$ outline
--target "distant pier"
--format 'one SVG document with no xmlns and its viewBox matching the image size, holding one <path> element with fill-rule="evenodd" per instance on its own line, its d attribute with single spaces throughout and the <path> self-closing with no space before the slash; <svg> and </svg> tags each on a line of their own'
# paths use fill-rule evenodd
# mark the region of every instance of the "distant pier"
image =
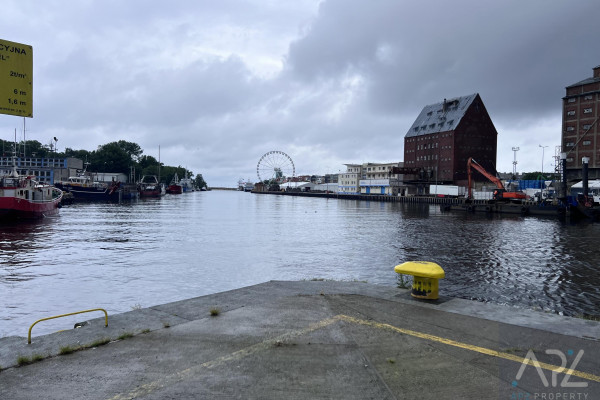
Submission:
<svg viewBox="0 0 600 400">
<path fill-rule="evenodd" d="M 468 200 L 464 198 L 452 197 L 418 196 L 402 196 L 355 194 L 321 193 L 313 192 L 286 191 L 254 191 L 251 193 L 291 196 L 313 197 L 352 200 L 386 202 L 420 204 L 429 204 L 440 205 L 441 211 L 450 211 L 483 212 L 493 214 L 512 214 L 546 216 L 564 216 L 566 210 L 558 205 L 547 203 L 539 203 L 535 201 L 523 201 L 516 203 L 477 199 Z"/>
</svg>

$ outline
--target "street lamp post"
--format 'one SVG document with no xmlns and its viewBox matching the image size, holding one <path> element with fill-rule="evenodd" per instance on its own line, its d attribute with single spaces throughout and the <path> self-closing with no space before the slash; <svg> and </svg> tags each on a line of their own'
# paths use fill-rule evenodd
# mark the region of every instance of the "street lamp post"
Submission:
<svg viewBox="0 0 600 400">
<path fill-rule="evenodd" d="M 542 166 L 541 173 L 543 174 L 544 157 L 544 152 L 546 147 L 548 147 L 548 145 L 544 146 L 540 145 L 538 146 L 542 148 Z"/>
</svg>

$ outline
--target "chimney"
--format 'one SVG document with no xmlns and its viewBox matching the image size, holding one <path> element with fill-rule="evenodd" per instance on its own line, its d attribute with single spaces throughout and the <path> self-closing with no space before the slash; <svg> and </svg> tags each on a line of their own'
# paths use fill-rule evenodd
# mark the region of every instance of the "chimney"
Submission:
<svg viewBox="0 0 600 400">
<path fill-rule="evenodd" d="M 600 78 L 600 65 L 593 68 L 593 77 L 596 78 Z"/>
<path fill-rule="evenodd" d="M 443 112 L 445 113 L 447 110 L 447 103 L 446 98 L 444 98 L 443 105 Z M 600 69 L 600 66 L 599 67 Z"/>
</svg>

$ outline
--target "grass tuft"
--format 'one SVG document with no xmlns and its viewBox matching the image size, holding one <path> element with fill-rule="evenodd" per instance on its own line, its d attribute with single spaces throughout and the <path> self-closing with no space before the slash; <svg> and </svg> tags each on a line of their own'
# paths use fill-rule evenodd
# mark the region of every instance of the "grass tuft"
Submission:
<svg viewBox="0 0 600 400">
<path fill-rule="evenodd" d="M 24 365 L 31 363 L 31 359 L 29 357 L 25 356 L 19 355 L 17 359 L 17 363 L 19 366 Z"/>
<path fill-rule="evenodd" d="M 66 345 L 68 346 L 64 346 L 60 347 L 59 355 L 67 355 L 75 352 L 81 349 L 81 347 L 77 346 L 72 346 Z"/>
<path fill-rule="evenodd" d="M 120 340 L 129 339 L 127 338 L 131 338 L 135 335 L 133 333 L 129 332 L 124 332 L 124 333 L 120 335 L 117 339 Z"/>
<path fill-rule="evenodd" d="M 213 316 L 218 316 L 220 313 L 220 309 L 215 307 L 214 307 L 210 309 L 210 315 Z"/>
<path fill-rule="evenodd" d="M 412 286 L 411 279 L 402 274 L 398 274 L 397 279 L 397 287 L 401 289 L 410 289 Z"/>
<path fill-rule="evenodd" d="M 163 327 L 165 328 L 169 328 L 171 326 L 169 322 L 163 322 Z"/>
<path fill-rule="evenodd" d="M 111 341 L 110 338 L 101 338 L 89 344 L 88 347 L 97 347 L 102 346 L 107 344 Z"/>
<path fill-rule="evenodd" d="M 150 329 L 148 328 L 145 329 L 141 331 L 142 334 L 146 334 L 150 332 Z"/>
</svg>

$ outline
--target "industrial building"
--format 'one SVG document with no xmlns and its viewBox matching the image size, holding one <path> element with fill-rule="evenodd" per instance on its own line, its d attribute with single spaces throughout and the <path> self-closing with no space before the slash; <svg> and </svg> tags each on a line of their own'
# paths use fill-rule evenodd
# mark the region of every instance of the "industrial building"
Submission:
<svg viewBox="0 0 600 400">
<path fill-rule="evenodd" d="M 405 181 L 421 189 L 430 184 L 445 184 L 467 186 L 467 161 L 470 156 L 491 173 L 496 172 L 497 131 L 478 93 L 470 95 L 449 99 L 445 99 L 441 102 L 425 106 L 405 135 L 404 152 L 404 168 L 406 172 L 413 170 L 413 174 L 406 174 Z M 473 178 L 480 181 L 487 180 L 476 173 Z"/>
<path fill-rule="evenodd" d="M 593 76 L 566 87 L 566 95 L 563 99 L 562 151 L 566 156 L 566 171 L 567 181 L 571 183 L 582 179 L 582 160 L 585 156 L 589 160 L 588 173 L 590 179 L 600 179 L 600 129 L 599 125 L 600 111 L 600 65 L 593 69 Z"/>
<path fill-rule="evenodd" d="M 4 174 L 9 174 L 15 164 L 19 174 L 26 176 L 34 176 L 38 181 L 50 184 L 62 180 L 67 180 L 69 176 L 75 176 L 77 171 L 81 171 L 84 165 L 83 161 L 79 159 L 70 157 L 64 158 L 50 158 L 28 157 L 18 157 L 4 156 L 0 158 L 0 171 Z"/>
</svg>

